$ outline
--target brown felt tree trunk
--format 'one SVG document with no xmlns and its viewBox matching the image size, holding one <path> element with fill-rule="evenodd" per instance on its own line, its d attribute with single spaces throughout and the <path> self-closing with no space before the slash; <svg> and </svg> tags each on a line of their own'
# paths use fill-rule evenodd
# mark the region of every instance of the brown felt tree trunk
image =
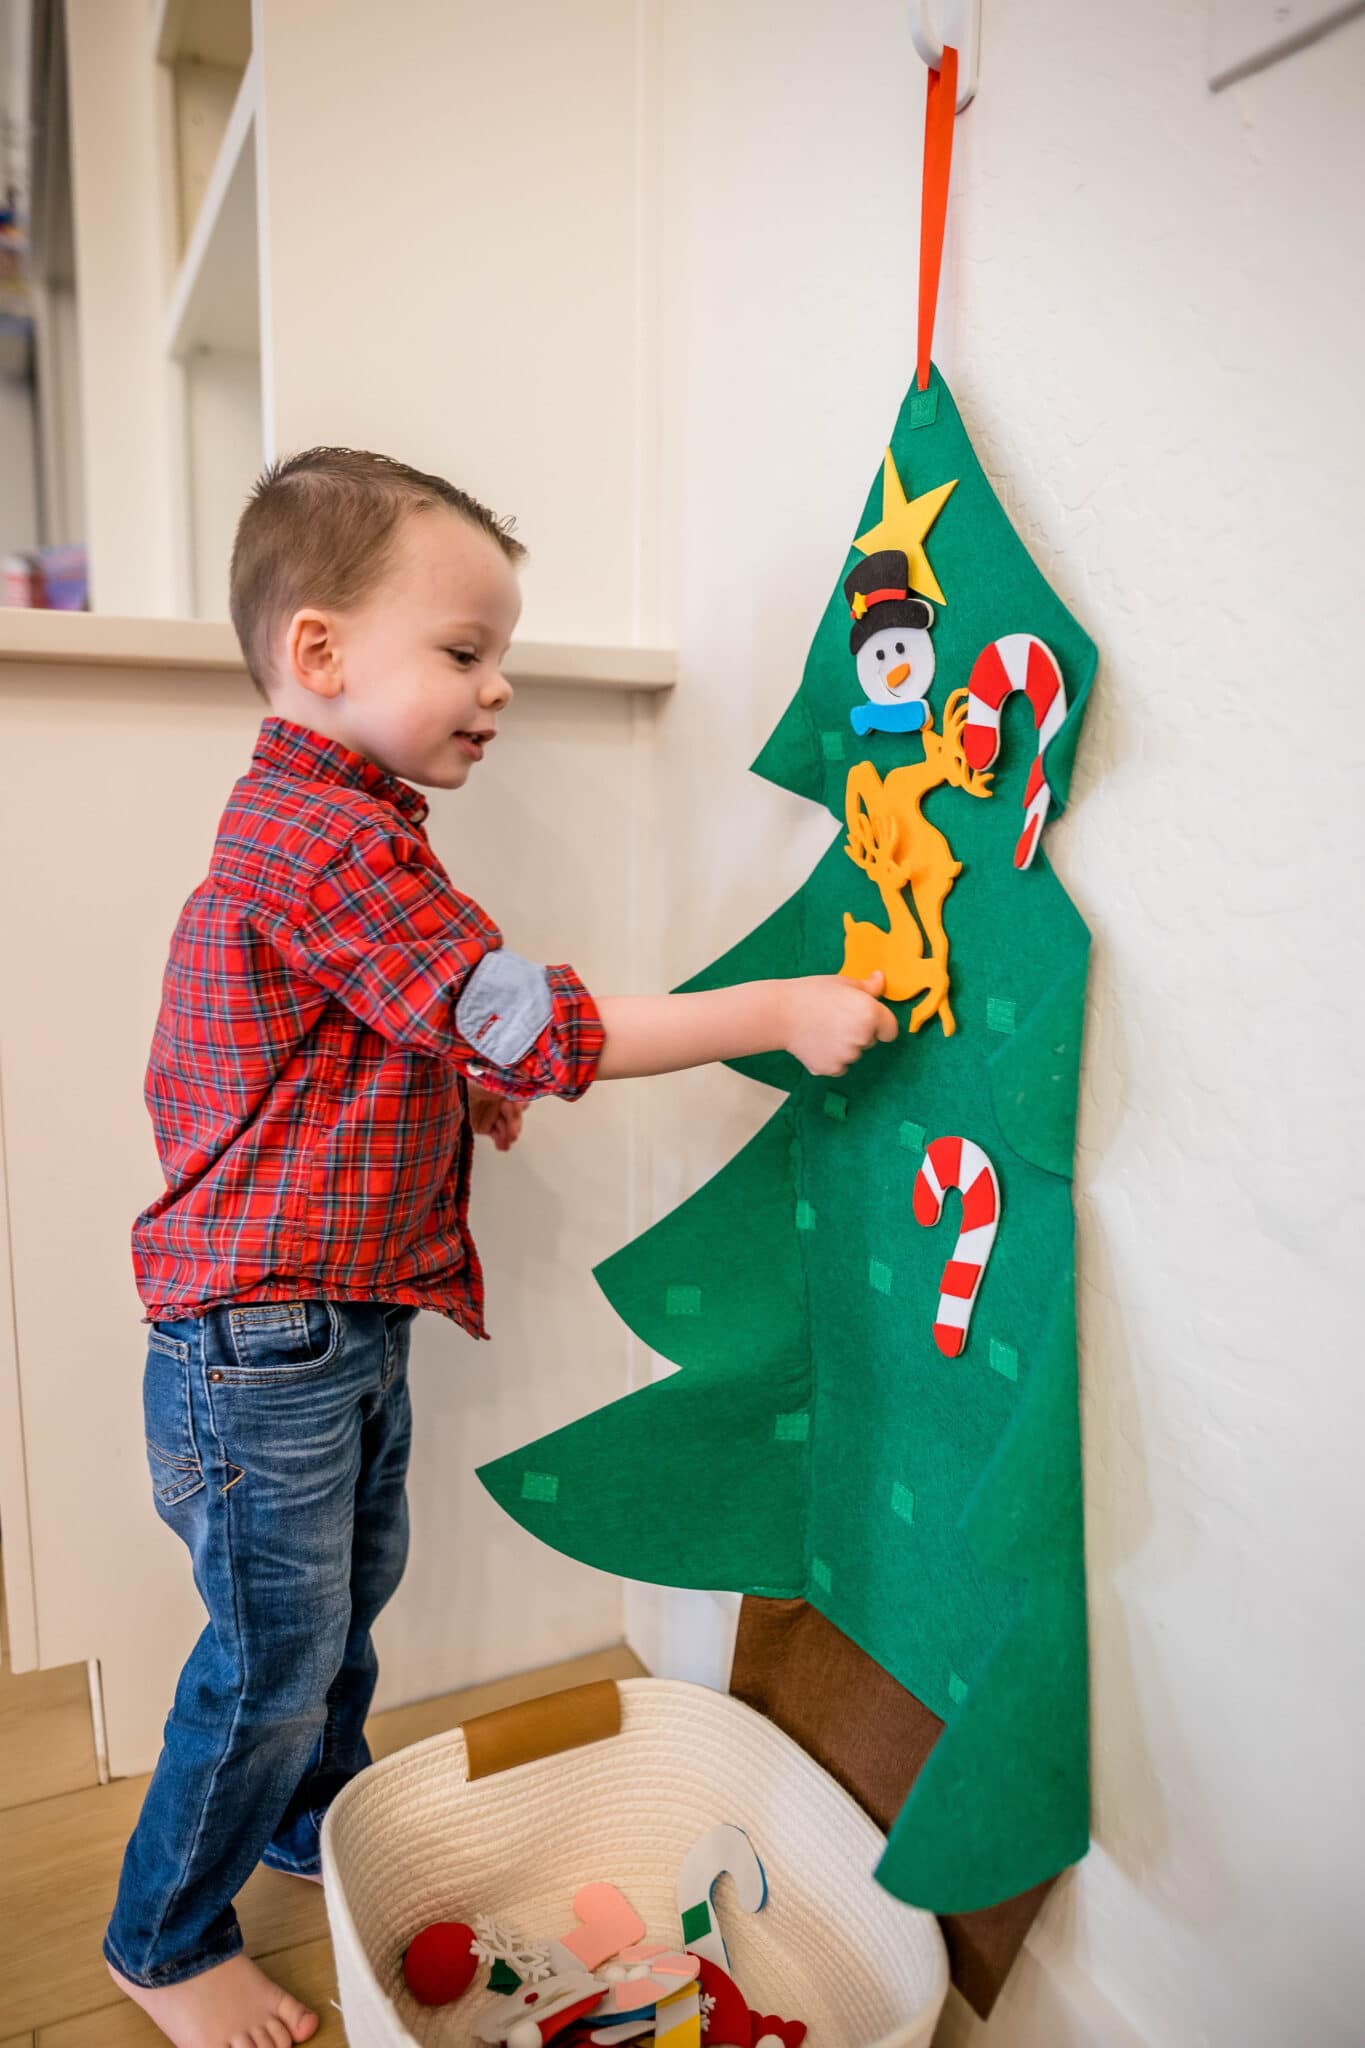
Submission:
<svg viewBox="0 0 1365 2048">
<path fill-rule="evenodd" d="M 943 1728 L 943 1722 L 805 1600 L 747 1597 L 743 1600 L 730 1687 L 732 1694 L 769 1718 L 820 1763 L 884 1830 L 889 1828 Z M 1051 1880 L 982 1911 L 941 1917 L 954 1984 L 981 2017 L 987 2017 L 1050 1885 Z"/>
</svg>

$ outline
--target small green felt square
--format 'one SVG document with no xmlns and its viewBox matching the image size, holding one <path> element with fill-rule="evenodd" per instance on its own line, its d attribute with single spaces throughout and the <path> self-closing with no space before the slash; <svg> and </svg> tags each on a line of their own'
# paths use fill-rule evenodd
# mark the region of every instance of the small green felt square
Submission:
<svg viewBox="0 0 1365 2048">
<path fill-rule="evenodd" d="M 989 1345 L 989 1363 L 994 1370 L 1011 1381 L 1018 1381 L 1018 1354 L 1016 1348 L 991 1337 Z"/>
<path fill-rule="evenodd" d="M 1013 1033 L 1016 1026 L 1016 1005 L 1013 999 L 988 996 L 986 1006 L 986 1018 L 987 1028 L 991 1031 L 1003 1034 Z"/>
<path fill-rule="evenodd" d="M 869 1259 L 869 1283 L 876 1290 L 888 1296 L 892 1290 L 892 1269 L 876 1259 Z"/>
<path fill-rule="evenodd" d="M 775 1419 L 774 1430 L 775 1439 L 780 1442 L 798 1443 L 807 1441 L 810 1433 L 810 1416 L 808 1410 L 777 1414 Z"/>
<path fill-rule="evenodd" d="M 950 1668 L 948 1676 L 948 1689 L 951 1699 L 956 1703 L 960 1704 L 966 1697 L 969 1689 L 965 1680 L 955 1671 Z"/>
<path fill-rule="evenodd" d="M 524 1500 L 555 1504 L 558 1498 L 559 1480 L 557 1475 L 526 1470 L 523 1476 L 521 1494 Z"/>
<path fill-rule="evenodd" d="M 893 1512 L 908 1524 L 913 1523 L 914 1513 L 914 1493 L 898 1481 L 892 1487 L 891 1504 Z"/>
<path fill-rule="evenodd" d="M 836 1091 L 826 1091 L 823 1101 L 823 1109 L 825 1114 L 835 1120 L 846 1120 L 848 1104 L 846 1097 Z"/>
<path fill-rule="evenodd" d="M 822 752 L 825 759 L 832 762 L 839 762 L 845 758 L 844 739 L 842 732 L 838 730 L 822 730 L 821 735 Z"/>
<path fill-rule="evenodd" d="M 830 1593 L 832 1586 L 832 1576 L 829 1565 L 820 1557 L 811 1557 L 810 1574 L 815 1584 L 826 1594 Z"/>
<path fill-rule="evenodd" d="M 686 1908 L 680 1916 L 685 1949 L 709 1933 L 712 1925 L 709 1907 L 705 1901 L 699 1901 Z"/>
<path fill-rule="evenodd" d="M 912 430 L 931 425 L 936 421 L 938 406 L 938 385 L 932 382 L 926 391 L 913 390 L 910 399 L 910 423 Z"/>
<path fill-rule="evenodd" d="M 666 1291 L 665 1312 L 669 1317 L 697 1316 L 701 1314 L 701 1290 L 695 1286 L 677 1284 L 669 1286 Z"/>
<path fill-rule="evenodd" d="M 925 1146 L 925 1126 L 907 1120 L 900 1123 L 898 1136 L 900 1144 L 914 1153 L 922 1153 Z"/>
<path fill-rule="evenodd" d="M 799 1200 L 796 1205 L 795 1216 L 795 1225 L 798 1231 L 810 1231 L 815 1228 L 816 1214 L 810 1203 L 804 1200 Z"/>
</svg>

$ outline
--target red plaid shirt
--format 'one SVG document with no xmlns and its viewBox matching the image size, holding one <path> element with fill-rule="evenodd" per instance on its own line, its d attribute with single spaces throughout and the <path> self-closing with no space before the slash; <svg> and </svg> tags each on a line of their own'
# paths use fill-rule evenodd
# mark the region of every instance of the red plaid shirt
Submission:
<svg viewBox="0 0 1365 2048">
<path fill-rule="evenodd" d="M 467 1225 L 472 1143 L 465 1076 L 513 1100 L 581 1096 L 594 1077 L 604 1034 L 594 1002 L 569 966 L 548 967 L 537 986 L 550 1020 L 515 1066 L 491 1067 L 456 1026 L 456 999 L 475 967 L 503 939 L 484 911 L 453 887 L 422 830 L 429 806 L 421 793 L 337 743 L 273 716 L 264 722 L 250 770 L 235 786 L 220 824 L 209 873 L 184 907 L 173 936 L 144 1090 L 167 1189 L 133 1224 L 133 1266 L 148 1322 L 199 1314 L 218 1304 L 315 1297 L 407 1303 L 440 1311 L 484 1337 L 482 1270 Z"/>
</svg>

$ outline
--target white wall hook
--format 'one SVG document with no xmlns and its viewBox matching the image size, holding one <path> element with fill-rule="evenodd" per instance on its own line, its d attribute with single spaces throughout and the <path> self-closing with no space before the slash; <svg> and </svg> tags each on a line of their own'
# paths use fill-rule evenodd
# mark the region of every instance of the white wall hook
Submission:
<svg viewBox="0 0 1365 2048">
<path fill-rule="evenodd" d="M 956 110 L 960 114 L 975 96 L 979 59 L 981 0 L 938 0 L 937 10 L 933 9 L 930 0 L 910 0 L 910 33 L 917 52 L 930 69 L 940 70 L 945 45 L 957 48 L 959 59 Z M 937 11 L 942 21 L 942 34 L 936 32 L 929 19 L 931 11 Z"/>
</svg>

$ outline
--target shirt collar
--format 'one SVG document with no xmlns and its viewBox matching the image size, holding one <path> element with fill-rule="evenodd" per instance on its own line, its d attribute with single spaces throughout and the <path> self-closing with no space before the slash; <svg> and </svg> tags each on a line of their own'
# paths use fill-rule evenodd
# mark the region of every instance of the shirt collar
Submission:
<svg viewBox="0 0 1365 2048">
<path fill-rule="evenodd" d="M 283 718 L 271 716 L 264 719 L 253 755 L 253 766 L 267 766 L 302 779 L 332 782 L 359 787 L 394 806 L 415 825 L 421 825 L 429 814 L 429 802 L 418 790 L 339 742 Z"/>
</svg>

